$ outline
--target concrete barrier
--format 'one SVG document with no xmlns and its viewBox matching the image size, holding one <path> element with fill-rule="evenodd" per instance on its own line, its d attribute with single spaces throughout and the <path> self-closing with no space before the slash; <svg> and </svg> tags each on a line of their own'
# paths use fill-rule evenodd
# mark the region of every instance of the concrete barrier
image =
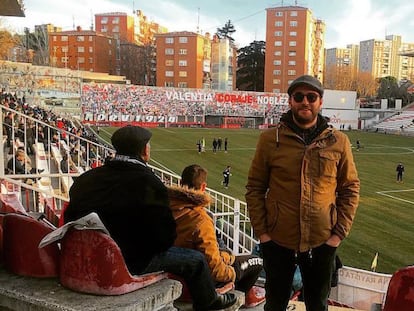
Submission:
<svg viewBox="0 0 414 311">
<path fill-rule="evenodd" d="M 0 309 L 24 311 L 28 310 L 44 311 L 48 310 L 73 311 L 106 310 L 129 311 L 139 310 L 142 311 L 158 310 L 169 311 L 176 310 L 173 304 L 175 300 L 181 295 L 182 287 L 181 283 L 177 281 L 169 279 L 164 279 L 157 283 L 144 288 L 124 295 L 116 296 L 100 296 L 78 293 L 67 289 L 61 286 L 57 278 L 49 278 L 45 279 L 24 277 L 11 274 L 2 267 L 0 269 Z"/>
</svg>

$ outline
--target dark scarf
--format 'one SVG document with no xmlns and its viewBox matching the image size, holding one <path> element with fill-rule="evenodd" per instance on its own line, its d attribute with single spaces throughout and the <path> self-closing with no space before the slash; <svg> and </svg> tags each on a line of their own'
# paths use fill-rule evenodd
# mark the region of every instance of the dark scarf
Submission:
<svg viewBox="0 0 414 311">
<path fill-rule="evenodd" d="M 329 126 L 326 119 L 322 115 L 318 114 L 317 123 L 312 127 L 307 129 L 303 129 L 296 125 L 293 119 L 293 115 L 291 109 L 289 111 L 283 114 L 280 121 L 284 123 L 298 135 L 304 140 L 306 145 L 311 144 L 313 140 Z"/>
</svg>

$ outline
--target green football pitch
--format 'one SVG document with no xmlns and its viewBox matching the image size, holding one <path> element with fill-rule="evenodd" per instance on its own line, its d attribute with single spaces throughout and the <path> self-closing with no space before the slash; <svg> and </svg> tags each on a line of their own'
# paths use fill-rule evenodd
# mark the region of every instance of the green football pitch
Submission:
<svg viewBox="0 0 414 311">
<path fill-rule="evenodd" d="M 359 139 L 361 144 L 361 150 L 352 149 L 361 181 L 361 196 L 360 203 L 351 234 L 341 245 L 338 252 L 345 265 L 369 270 L 375 254 L 379 252 L 377 272 L 392 273 L 401 267 L 414 263 L 414 137 L 354 131 L 345 132 L 353 144 Z M 247 175 L 260 130 L 246 129 L 235 130 L 186 128 L 158 128 L 150 130 L 154 133 L 151 142 L 151 165 L 162 168 L 178 175 L 185 166 L 192 164 L 199 164 L 208 169 L 208 187 L 245 201 L 244 197 Z M 228 152 L 220 151 L 213 153 L 212 148 L 213 138 L 228 138 Z M 232 172 L 229 188 L 225 189 L 221 184 L 223 170 L 229 164 Z M 405 172 L 403 183 L 396 183 L 396 166 L 400 161 L 405 165 Z M 196 142 L 204 137 L 206 144 L 206 152 L 198 154 Z M 101 128 L 100 135 L 108 141 L 114 128 Z"/>
</svg>

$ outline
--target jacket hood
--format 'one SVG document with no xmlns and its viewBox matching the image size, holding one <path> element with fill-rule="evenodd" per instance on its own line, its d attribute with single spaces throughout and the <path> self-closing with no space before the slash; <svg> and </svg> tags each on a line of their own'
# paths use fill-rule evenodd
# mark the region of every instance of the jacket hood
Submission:
<svg viewBox="0 0 414 311">
<path fill-rule="evenodd" d="M 170 209 L 174 212 L 187 208 L 192 209 L 198 207 L 203 207 L 208 206 L 211 202 L 211 198 L 209 194 L 202 192 L 198 190 L 190 189 L 186 186 L 180 187 L 182 186 L 169 186 L 168 189 L 168 194 L 170 201 Z"/>
</svg>

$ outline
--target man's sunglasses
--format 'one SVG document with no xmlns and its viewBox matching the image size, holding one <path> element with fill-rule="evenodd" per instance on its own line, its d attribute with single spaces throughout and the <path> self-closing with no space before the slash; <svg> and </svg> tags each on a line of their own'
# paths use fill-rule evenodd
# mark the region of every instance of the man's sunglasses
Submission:
<svg viewBox="0 0 414 311">
<path fill-rule="evenodd" d="M 311 103 L 313 103 L 318 99 L 319 95 L 315 93 L 310 93 L 304 94 L 300 92 L 296 92 L 298 93 L 294 93 L 292 96 L 295 101 L 299 103 L 303 101 L 304 97 L 306 97 L 308 102 Z"/>
</svg>

